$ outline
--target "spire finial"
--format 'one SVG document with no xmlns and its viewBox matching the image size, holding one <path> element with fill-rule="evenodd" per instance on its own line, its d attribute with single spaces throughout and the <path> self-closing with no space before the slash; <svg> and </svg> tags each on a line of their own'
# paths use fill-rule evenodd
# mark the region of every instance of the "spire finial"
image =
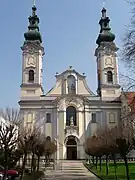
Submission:
<svg viewBox="0 0 135 180">
<path fill-rule="evenodd" d="M 36 0 L 31 0 L 33 1 L 32 10 L 32 14 L 33 15 L 29 16 L 28 20 L 29 18 L 29 23 L 28 30 L 25 34 L 24 32 L 25 41 L 40 41 L 38 42 L 42 43 L 42 40 L 41 35 L 39 29 L 39 25 L 38 27 L 39 23 L 39 20 L 40 22 L 39 18 L 36 13 L 37 8 L 36 8 L 35 4 Z"/>
<path fill-rule="evenodd" d="M 32 15 L 33 16 L 37 15 L 36 14 L 36 9 L 37 11 L 36 4 L 36 0 L 33 0 Z"/>
<path fill-rule="evenodd" d="M 99 22 L 101 29 L 100 28 L 100 33 L 96 42 L 98 43 L 96 44 L 100 45 L 101 42 L 113 42 L 115 38 L 115 36 L 112 32 L 111 34 L 111 29 L 109 25 L 110 20 L 108 16 L 107 18 L 107 11 L 105 7 L 104 8 L 106 0 L 102 0 L 103 4 L 103 7 L 101 13 L 102 11 L 102 15 L 101 18 Z"/>
<path fill-rule="evenodd" d="M 106 18 L 106 10 L 105 5 L 105 1 L 103 1 L 103 3 L 102 14 L 102 18 Z"/>
<path fill-rule="evenodd" d="M 33 6 L 36 6 L 36 0 L 33 0 Z"/>
<path fill-rule="evenodd" d="M 103 8 L 105 8 L 105 1 L 103 1 Z"/>
</svg>

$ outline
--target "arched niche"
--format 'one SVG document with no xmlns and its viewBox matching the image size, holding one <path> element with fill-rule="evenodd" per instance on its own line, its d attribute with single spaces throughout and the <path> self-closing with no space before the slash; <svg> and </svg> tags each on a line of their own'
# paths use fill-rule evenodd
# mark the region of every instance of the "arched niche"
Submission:
<svg viewBox="0 0 135 180">
<path fill-rule="evenodd" d="M 73 75 L 69 75 L 67 78 L 67 82 L 68 94 L 76 94 L 76 80 L 74 76 Z"/>
<path fill-rule="evenodd" d="M 73 106 L 69 106 L 68 108 L 67 106 L 66 113 L 66 126 L 70 126 L 71 125 L 76 126 L 77 124 L 76 116 L 77 118 L 76 113 L 76 108 Z"/>
</svg>

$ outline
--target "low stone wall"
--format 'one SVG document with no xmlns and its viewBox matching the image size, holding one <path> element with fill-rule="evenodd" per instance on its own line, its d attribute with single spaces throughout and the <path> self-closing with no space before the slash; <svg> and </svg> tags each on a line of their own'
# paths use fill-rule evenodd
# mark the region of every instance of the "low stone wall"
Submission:
<svg viewBox="0 0 135 180">
<path fill-rule="evenodd" d="M 100 180 L 105 180 L 103 179 L 96 174 L 96 173 L 92 171 L 88 164 L 84 163 L 83 163 L 86 168 L 92 173 Z"/>
<path fill-rule="evenodd" d="M 127 158 L 129 162 L 135 162 L 135 157 L 129 157 L 131 158 Z M 123 162 L 125 161 L 121 158 L 117 158 L 116 161 L 119 162 Z M 106 159 L 104 158 L 102 158 L 102 162 L 106 162 Z M 113 162 L 113 159 L 108 159 L 108 162 Z M 93 159 L 90 159 L 91 163 Z"/>
</svg>

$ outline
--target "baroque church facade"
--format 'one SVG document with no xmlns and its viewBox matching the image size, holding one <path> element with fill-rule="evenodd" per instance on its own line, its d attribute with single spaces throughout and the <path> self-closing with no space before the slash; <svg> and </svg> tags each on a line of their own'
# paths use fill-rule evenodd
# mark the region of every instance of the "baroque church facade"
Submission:
<svg viewBox="0 0 135 180">
<path fill-rule="evenodd" d="M 21 95 L 19 103 L 21 112 L 23 113 L 24 121 L 24 125 L 27 128 L 31 128 L 35 122 L 35 119 L 42 123 L 42 130 L 46 136 L 50 136 L 57 144 L 57 148 L 56 159 L 85 159 L 84 143 L 86 138 L 93 135 L 102 128 L 106 126 L 110 128 L 119 124 L 121 108 L 121 104 L 120 100 L 121 90 L 118 79 L 117 49 L 118 49 L 114 41 L 116 36 L 111 31 L 109 24 L 110 19 L 107 15 L 105 7 L 102 10 L 102 15 L 99 22 L 100 28 L 100 32 L 96 42 L 97 46 L 95 53 L 97 64 L 97 69 L 98 83 L 97 94 L 94 94 L 88 87 L 85 75 L 79 73 L 70 66 L 69 68 L 60 74 L 56 73 L 56 83 L 53 88 L 44 94 L 42 83 L 42 64 L 44 53 L 44 48 L 42 45 L 42 38 L 39 29 L 39 18 L 36 13 L 36 7 L 32 6 L 32 14 L 29 18 L 29 22 L 28 31 L 24 34 L 25 40 L 22 49 L 22 72 Z"/>
</svg>

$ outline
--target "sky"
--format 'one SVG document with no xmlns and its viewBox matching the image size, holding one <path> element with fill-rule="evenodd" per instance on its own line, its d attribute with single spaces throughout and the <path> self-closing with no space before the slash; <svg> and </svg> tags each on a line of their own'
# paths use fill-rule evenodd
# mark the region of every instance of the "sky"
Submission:
<svg viewBox="0 0 135 180">
<path fill-rule="evenodd" d="M 55 85 L 55 76 L 56 72 L 60 73 L 66 70 L 70 65 L 81 74 L 85 73 L 87 77 L 86 77 L 89 88 L 95 93 L 97 88 L 96 60 L 94 53 L 97 46 L 95 42 L 99 32 L 99 21 L 101 16 L 101 12 L 103 1 L 101 0 L 37 0 L 36 4 L 37 8 L 37 13 L 40 18 L 40 31 L 42 35 L 43 43 L 45 50 L 45 55 L 43 61 L 43 84 L 45 93 Z M 20 96 L 20 89 L 22 70 L 21 72 L 22 58 L 22 52 L 20 47 L 23 45 L 24 39 L 24 34 L 27 30 L 28 24 L 28 18 L 31 13 L 31 9 L 33 0 L 15 0 L 13 1 L 5 0 L 1 2 L 1 6 L 0 15 L 1 19 L 0 38 L 1 42 L 0 57 L 0 78 L 1 82 L 0 95 L 0 108 L 11 107 L 18 107 L 18 103 Z M 129 23 L 131 14 L 130 15 L 131 7 L 126 2 L 125 0 L 106 0 L 105 6 L 107 9 L 107 13 L 111 20 L 111 25 L 112 31 L 116 36 L 115 42 L 120 49 L 122 46 L 122 39 L 126 29 L 126 25 Z M 120 65 L 118 69 L 122 70 L 122 65 Z"/>
</svg>

